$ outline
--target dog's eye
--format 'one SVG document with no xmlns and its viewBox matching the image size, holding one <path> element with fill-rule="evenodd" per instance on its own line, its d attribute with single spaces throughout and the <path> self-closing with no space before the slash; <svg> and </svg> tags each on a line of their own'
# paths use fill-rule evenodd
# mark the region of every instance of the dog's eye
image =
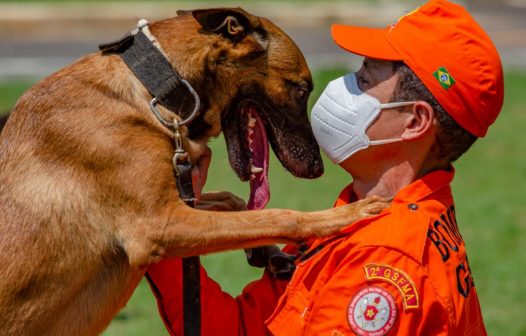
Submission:
<svg viewBox="0 0 526 336">
<path fill-rule="evenodd" d="M 296 95 L 298 99 L 303 100 L 307 99 L 311 91 L 306 83 L 301 83 L 303 84 L 297 84 L 295 88 Z"/>
<path fill-rule="evenodd" d="M 299 86 L 296 90 L 297 97 L 301 99 L 303 99 L 307 97 L 309 93 L 309 91 L 307 89 L 300 87 Z"/>
<path fill-rule="evenodd" d="M 311 90 L 309 85 L 308 83 L 304 81 L 300 82 L 286 81 L 287 88 L 288 88 L 295 99 L 300 100 L 305 100 L 307 99 L 309 95 Z"/>
</svg>

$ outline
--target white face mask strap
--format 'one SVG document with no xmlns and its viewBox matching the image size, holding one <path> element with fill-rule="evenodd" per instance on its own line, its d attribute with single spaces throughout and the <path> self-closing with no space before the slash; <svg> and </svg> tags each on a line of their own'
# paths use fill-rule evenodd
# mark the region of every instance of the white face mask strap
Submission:
<svg viewBox="0 0 526 336">
<path fill-rule="evenodd" d="M 374 140 L 370 140 L 369 143 L 371 145 L 381 145 L 386 144 L 403 141 L 403 139 L 399 138 L 397 139 L 392 139 Z"/>
<path fill-rule="evenodd" d="M 383 109 L 400 107 L 412 105 L 416 103 L 416 101 L 412 101 L 408 102 L 394 102 L 390 103 L 380 104 L 380 108 Z"/>
<path fill-rule="evenodd" d="M 414 101 L 410 102 L 396 102 L 383 104 L 379 104 L 381 109 L 393 108 L 412 105 L 416 102 Z M 391 139 L 373 140 L 369 140 L 369 144 L 372 145 L 381 145 L 386 144 L 403 141 L 403 139 L 399 138 L 395 139 Z"/>
</svg>

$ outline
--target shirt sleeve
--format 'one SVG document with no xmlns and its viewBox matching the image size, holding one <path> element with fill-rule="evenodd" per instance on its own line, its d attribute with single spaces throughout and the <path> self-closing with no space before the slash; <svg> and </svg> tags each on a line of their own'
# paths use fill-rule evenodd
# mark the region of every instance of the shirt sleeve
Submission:
<svg viewBox="0 0 526 336">
<path fill-rule="evenodd" d="M 418 263 L 409 257 L 395 250 L 383 247 L 363 247 L 357 249 L 349 256 L 336 265 L 333 273 L 310 300 L 311 306 L 305 314 L 305 335 L 411 335 L 448 335 L 448 315 L 442 298 L 438 297 L 426 272 Z"/>
<path fill-rule="evenodd" d="M 200 272 L 201 286 L 201 335 L 268 335 L 264 322 L 273 311 L 279 298 L 285 289 L 287 282 L 278 280 L 266 271 L 262 278 L 247 285 L 240 296 L 234 298 L 223 291 L 219 285 L 207 275 L 205 269 L 201 266 Z M 183 335 L 182 270 L 182 263 L 180 258 L 168 260 L 164 260 L 157 264 L 149 267 L 146 275 L 156 299 L 160 314 L 170 335 Z"/>
</svg>

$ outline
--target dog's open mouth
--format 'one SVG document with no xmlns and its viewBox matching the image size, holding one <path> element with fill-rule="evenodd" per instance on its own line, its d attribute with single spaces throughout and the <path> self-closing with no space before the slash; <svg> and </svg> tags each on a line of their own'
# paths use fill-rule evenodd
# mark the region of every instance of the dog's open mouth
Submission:
<svg viewBox="0 0 526 336">
<path fill-rule="evenodd" d="M 292 116 L 286 111 L 286 107 L 274 106 L 263 99 L 259 100 L 238 98 L 230 107 L 222 119 L 222 128 L 225 138 L 231 167 L 242 181 L 250 181 L 250 195 L 247 204 L 248 209 L 263 209 L 270 199 L 270 193 L 268 177 L 269 165 L 269 148 L 272 148 L 277 158 L 285 168 L 295 176 L 306 178 L 315 178 L 323 174 L 323 165 L 316 142 L 306 115 Z"/>
<path fill-rule="evenodd" d="M 269 152 L 269 144 L 263 121 L 253 106 L 245 104 L 242 109 L 243 120 L 247 120 L 247 127 L 246 138 L 251 157 L 249 161 L 250 163 L 250 194 L 247 206 L 250 209 L 261 209 L 265 207 L 269 200 L 270 196 L 270 192 L 268 180 Z"/>
</svg>

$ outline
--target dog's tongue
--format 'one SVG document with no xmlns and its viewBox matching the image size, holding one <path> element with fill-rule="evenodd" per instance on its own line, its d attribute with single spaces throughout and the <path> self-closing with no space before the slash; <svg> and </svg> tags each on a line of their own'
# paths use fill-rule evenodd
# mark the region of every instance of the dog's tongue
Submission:
<svg viewBox="0 0 526 336">
<path fill-rule="evenodd" d="M 264 125 L 254 108 L 249 108 L 249 116 L 252 121 L 248 123 L 253 126 L 249 128 L 249 144 L 252 154 L 252 162 L 254 167 L 262 168 L 264 171 L 254 173 L 250 181 L 250 194 L 247 206 L 247 209 L 252 210 L 261 209 L 265 207 L 270 198 L 270 193 L 268 179 L 269 149 L 269 145 Z"/>
</svg>

